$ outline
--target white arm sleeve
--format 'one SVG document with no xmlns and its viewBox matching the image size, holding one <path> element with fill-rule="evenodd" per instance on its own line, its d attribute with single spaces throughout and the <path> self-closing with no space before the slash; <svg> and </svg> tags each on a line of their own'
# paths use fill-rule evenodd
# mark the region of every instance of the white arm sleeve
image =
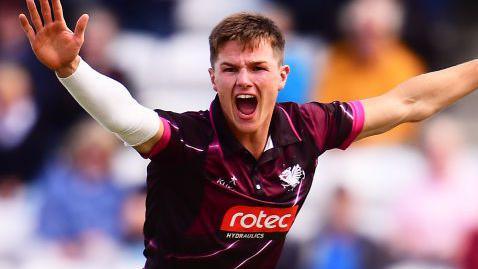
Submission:
<svg viewBox="0 0 478 269">
<path fill-rule="evenodd" d="M 126 143 L 131 146 L 137 146 L 149 140 L 158 132 L 160 121 L 156 112 L 139 104 L 122 84 L 108 77 L 101 74 L 93 69 L 85 62 L 81 60 L 77 69 L 72 75 L 66 78 L 57 77 L 63 85 L 80 105 L 97 121 L 103 126 L 121 138 Z"/>
</svg>

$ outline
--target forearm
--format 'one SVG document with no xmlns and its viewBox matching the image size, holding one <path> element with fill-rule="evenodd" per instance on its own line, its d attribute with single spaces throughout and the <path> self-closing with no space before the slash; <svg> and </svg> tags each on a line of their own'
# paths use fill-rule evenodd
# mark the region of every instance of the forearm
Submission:
<svg viewBox="0 0 478 269">
<path fill-rule="evenodd" d="M 402 123 L 422 121 L 448 106 L 478 88 L 478 61 L 475 60 L 446 69 L 421 75 L 413 78 L 401 84 L 385 94 L 375 97 L 363 100 L 362 101 L 365 113 L 365 123 L 362 132 L 358 137 L 357 140 L 373 135 L 379 134 L 387 131 Z"/>
<path fill-rule="evenodd" d="M 60 81 L 75 99 L 93 118 L 110 131 L 116 134 L 131 146 L 135 146 L 144 143 L 150 139 L 158 132 L 160 123 L 157 115 L 154 111 L 139 104 L 132 97 L 126 88 L 118 82 L 110 78 L 99 73 L 93 69 L 85 61 L 80 61 L 79 65 L 75 72 L 70 76 L 66 78 L 59 78 Z"/>
<path fill-rule="evenodd" d="M 474 60 L 442 70 L 421 75 L 413 78 L 403 83 L 389 93 L 397 97 L 403 103 L 406 108 L 407 112 L 401 120 L 403 122 L 413 122 L 420 121 L 427 118 L 455 102 L 478 88 L 478 60 Z"/>
</svg>

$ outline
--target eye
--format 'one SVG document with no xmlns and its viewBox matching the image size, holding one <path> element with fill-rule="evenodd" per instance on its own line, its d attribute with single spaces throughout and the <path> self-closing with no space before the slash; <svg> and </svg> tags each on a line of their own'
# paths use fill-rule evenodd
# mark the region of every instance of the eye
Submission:
<svg viewBox="0 0 478 269">
<path fill-rule="evenodd" d="M 254 66 L 253 69 L 253 71 L 267 71 L 267 68 L 260 66 Z"/>
<path fill-rule="evenodd" d="M 229 72 L 234 72 L 237 70 L 235 68 L 231 67 L 226 67 L 228 68 L 224 68 L 223 71 L 224 72 L 231 73 Z"/>
</svg>

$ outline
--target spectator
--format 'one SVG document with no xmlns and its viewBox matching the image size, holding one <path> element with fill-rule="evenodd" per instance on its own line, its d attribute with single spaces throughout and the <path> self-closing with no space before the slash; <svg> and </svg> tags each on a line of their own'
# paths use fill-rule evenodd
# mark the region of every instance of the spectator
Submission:
<svg viewBox="0 0 478 269">
<path fill-rule="evenodd" d="M 335 192 L 332 200 L 328 222 L 323 230 L 319 233 L 311 251 L 310 264 L 307 268 L 328 269 L 382 269 L 388 262 L 388 253 L 374 242 L 358 234 L 353 225 L 354 205 L 353 199 L 345 188 L 338 188 Z"/>
<path fill-rule="evenodd" d="M 27 57 L 30 55 L 29 51 L 30 49 L 27 41 L 24 37 L 23 31 L 18 26 L 18 18 L 17 13 L 20 8 L 19 1 L 6 0 L 2 0 L 0 4 L 0 60 L 6 60 L 10 61 L 21 60 Z"/>
<path fill-rule="evenodd" d="M 0 178 L 0 264 L 0 268 L 19 268 L 24 258 L 26 252 L 25 249 L 29 247 L 29 243 L 33 236 L 35 221 L 34 207 L 32 201 L 29 196 L 25 185 L 20 179 L 12 176 Z"/>
<path fill-rule="evenodd" d="M 119 31 L 117 19 L 113 13 L 103 8 L 103 7 L 94 6 L 90 8 L 90 20 L 86 34 L 85 41 L 82 51 L 82 57 L 94 68 L 103 74 L 108 76 L 120 82 L 127 87 L 129 84 L 122 71 L 115 67 L 110 56 L 111 56 L 111 47 L 117 37 Z"/>
<path fill-rule="evenodd" d="M 326 102 L 337 100 L 349 101 L 361 99 L 379 95 L 387 91 L 407 79 L 424 72 L 424 66 L 417 56 L 410 51 L 399 39 L 400 28 L 402 23 L 402 8 L 395 0 L 354 0 L 345 7 L 341 15 L 341 25 L 344 32 L 345 38 L 332 46 L 324 69 L 325 71 L 313 95 L 314 99 Z M 377 144 L 394 144 L 411 140 L 414 135 L 414 127 L 410 125 L 403 125 L 386 134 L 365 140 Z"/>
<path fill-rule="evenodd" d="M 0 164 L 0 176 L 7 175 L 16 177 L 22 180 L 30 180 L 37 172 L 44 160 L 48 145 L 44 142 L 46 138 L 46 134 L 43 123 L 40 122 L 38 109 L 33 99 L 32 92 L 33 90 L 30 75 L 23 67 L 17 64 L 4 62 L 0 62 Z"/>
<path fill-rule="evenodd" d="M 142 252 L 144 248 L 144 244 L 143 227 L 145 219 L 146 187 L 142 187 L 132 191 L 125 199 L 121 211 L 121 215 L 123 247 L 122 262 L 124 264 L 129 264 L 130 266 L 124 268 L 138 268 L 144 266 L 144 257 L 137 254 Z"/>
<path fill-rule="evenodd" d="M 40 234 L 44 237 L 55 242 L 76 248 L 87 245 L 89 240 L 97 240 L 101 238 L 119 240 L 121 235 L 120 210 L 122 198 L 122 192 L 113 184 L 110 172 L 110 164 L 112 155 L 116 148 L 116 140 L 100 126 L 90 121 L 85 121 L 74 127 L 65 144 L 65 152 L 61 159 L 47 166 L 46 173 L 40 179 L 44 187 L 45 201 L 41 210 L 40 228 Z"/>
<path fill-rule="evenodd" d="M 139 242 L 143 243 L 143 226 L 145 218 L 146 188 L 141 188 L 132 192 L 125 200 L 121 210 L 122 226 L 122 232 L 125 242 L 134 243 L 132 244 Z"/>
<path fill-rule="evenodd" d="M 395 247 L 408 259 L 418 259 L 433 264 L 445 264 L 452 265 L 456 263 L 459 253 L 459 248 L 470 229 L 478 223 L 478 198 L 475 193 L 478 188 L 478 172 L 476 168 L 476 158 L 471 158 L 464 144 L 464 135 L 463 131 L 453 118 L 442 117 L 436 119 L 426 126 L 424 134 L 424 152 L 428 165 L 428 177 L 420 181 L 402 196 L 398 204 L 396 220 Z"/>
</svg>

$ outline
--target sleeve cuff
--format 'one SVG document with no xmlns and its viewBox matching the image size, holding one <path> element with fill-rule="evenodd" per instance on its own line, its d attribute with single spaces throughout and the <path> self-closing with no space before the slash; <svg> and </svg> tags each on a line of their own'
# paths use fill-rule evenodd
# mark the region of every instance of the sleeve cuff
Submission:
<svg viewBox="0 0 478 269">
<path fill-rule="evenodd" d="M 63 78 L 59 77 L 57 73 L 55 72 L 54 72 L 58 80 L 64 84 L 64 83 L 68 83 L 77 79 L 77 77 L 84 73 L 88 68 L 92 68 L 80 57 L 80 61 L 78 66 L 74 73 L 73 72 L 70 76 Z"/>
<path fill-rule="evenodd" d="M 161 117 L 160 118 L 160 119 L 163 125 L 164 129 L 163 133 L 160 139 L 153 147 L 149 154 L 143 155 L 144 158 L 151 158 L 153 157 L 162 151 L 168 145 L 171 138 L 171 127 L 169 121 Z"/>
<path fill-rule="evenodd" d="M 347 149 L 351 144 L 357 137 L 361 132 L 363 128 L 364 124 L 365 116 L 364 109 L 362 103 L 359 101 L 351 101 L 353 102 L 348 102 L 348 104 L 351 108 L 352 109 L 353 117 L 352 129 L 348 137 L 344 142 L 339 148 L 343 150 Z"/>
</svg>

